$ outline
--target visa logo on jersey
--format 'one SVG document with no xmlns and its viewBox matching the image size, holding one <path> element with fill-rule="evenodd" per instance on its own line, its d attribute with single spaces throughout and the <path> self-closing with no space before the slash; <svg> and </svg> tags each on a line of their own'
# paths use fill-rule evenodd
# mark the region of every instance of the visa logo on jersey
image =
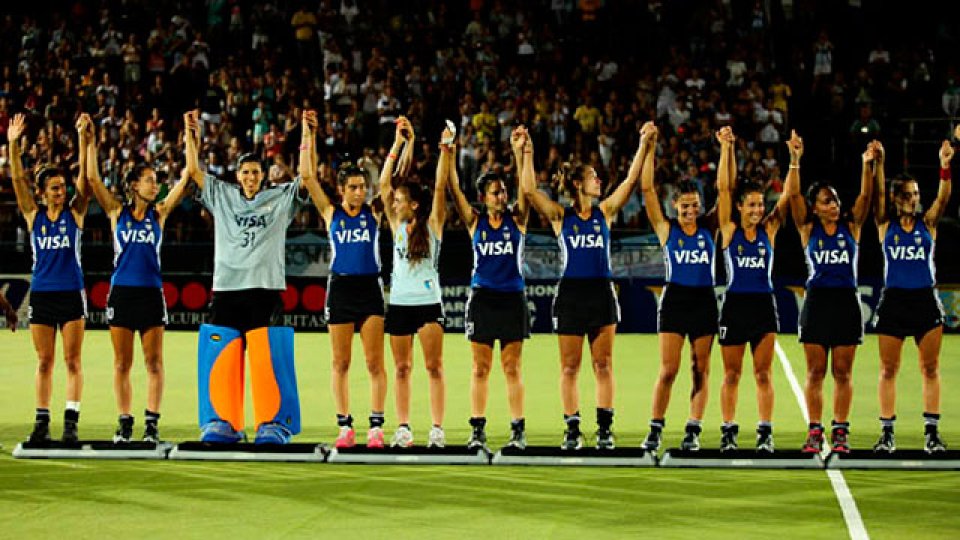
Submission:
<svg viewBox="0 0 960 540">
<path fill-rule="evenodd" d="M 235 216 L 235 221 L 237 226 L 243 228 L 266 228 L 267 226 L 266 215 L 248 215 L 246 216 Z"/>
<path fill-rule="evenodd" d="M 673 252 L 674 257 L 676 264 L 709 264 L 710 262 L 709 253 L 705 250 L 682 250 Z"/>
<path fill-rule="evenodd" d="M 502 241 L 488 242 L 482 242 L 477 244 L 477 248 L 481 256 L 511 255 L 514 254 L 514 248 L 512 243 L 500 240 Z"/>
<path fill-rule="evenodd" d="M 766 269 L 765 258 L 756 256 L 737 256 L 736 259 L 738 268 L 757 269 Z"/>
<path fill-rule="evenodd" d="M 820 264 L 850 264 L 850 257 L 848 251 L 834 249 L 832 250 L 815 250 L 812 255 L 815 263 Z"/>
<path fill-rule="evenodd" d="M 371 242 L 370 230 L 366 229 L 349 229 L 347 230 L 340 230 L 335 232 L 335 238 L 338 243 L 361 243 L 365 242 L 367 243 Z"/>
<path fill-rule="evenodd" d="M 58 235 L 56 236 L 41 236 L 36 239 L 40 250 L 45 250 L 67 249 L 71 247 L 71 243 L 68 235 Z"/>
<path fill-rule="evenodd" d="M 126 231 L 119 231 L 121 242 L 127 244 L 131 243 L 144 244 L 155 244 L 155 236 L 152 231 L 140 230 L 130 230 Z"/>
<path fill-rule="evenodd" d="M 926 260 L 926 255 L 924 246 L 890 246 L 888 250 L 892 260 L 897 261 L 907 261 Z"/>
<path fill-rule="evenodd" d="M 575 235 L 568 237 L 572 248 L 576 249 L 579 248 L 604 248 L 605 246 L 604 239 L 602 234 L 575 234 Z"/>
</svg>

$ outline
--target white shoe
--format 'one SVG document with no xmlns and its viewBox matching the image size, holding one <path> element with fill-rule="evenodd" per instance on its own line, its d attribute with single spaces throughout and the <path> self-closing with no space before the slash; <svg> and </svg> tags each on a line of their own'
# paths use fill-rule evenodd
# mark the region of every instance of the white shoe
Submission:
<svg viewBox="0 0 960 540">
<path fill-rule="evenodd" d="M 391 441 L 391 447 L 403 447 L 405 448 L 413 446 L 414 440 L 413 434 L 411 429 L 402 425 L 396 431 Z"/>
<path fill-rule="evenodd" d="M 431 430 L 428 437 L 428 442 L 427 447 L 429 448 L 433 447 L 440 448 L 445 448 L 445 434 L 443 428 L 438 426 L 434 426 Z"/>
</svg>

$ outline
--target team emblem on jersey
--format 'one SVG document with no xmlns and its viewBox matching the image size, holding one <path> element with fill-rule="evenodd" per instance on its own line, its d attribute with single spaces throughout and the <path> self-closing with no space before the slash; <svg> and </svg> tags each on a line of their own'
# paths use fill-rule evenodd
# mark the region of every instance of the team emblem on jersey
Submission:
<svg viewBox="0 0 960 540">
<path fill-rule="evenodd" d="M 132 228 L 132 223 L 129 219 L 126 223 L 126 228 Z"/>
<path fill-rule="evenodd" d="M 482 241 L 486 241 L 486 237 L 487 237 L 486 231 L 481 231 L 481 237 Z"/>
<path fill-rule="evenodd" d="M 916 245 L 920 245 L 922 242 L 922 237 L 918 235 L 920 234 L 918 233 L 916 233 L 914 238 L 915 242 Z"/>
<path fill-rule="evenodd" d="M 744 249 L 743 245 L 739 245 L 737 246 L 738 252 L 738 254 L 741 255 L 743 254 Z"/>
<path fill-rule="evenodd" d="M 359 223 L 361 227 L 365 228 L 367 227 L 367 223 L 365 217 L 362 216 Z"/>
<path fill-rule="evenodd" d="M 703 237 L 698 235 L 698 239 L 697 243 L 699 248 L 704 249 L 705 247 L 705 240 L 702 238 Z"/>
<path fill-rule="evenodd" d="M 573 230 L 575 234 L 578 234 L 579 232 L 579 228 L 577 224 L 574 224 L 573 226 Z"/>
<path fill-rule="evenodd" d="M 46 227 L 45 225 L 41 225 L 41 233 L 42 235 L 46 235 Z"/>
<path fill-rule="evenodd" d="M 150 221 L 148 219 L 145 223 L 145 228 L 148 230 L 152 230 L 152 225 Z"/>
<path fill-rule="evenodd" d="M 681 237 L 681 239 L 678 239 L 678 244 L 680 248 L 683 248 L 684 246 L 684 241 Z"/>
<path fill-rule="evenodd" d="M 345 221 L 342 219 L 341 219 L 339 224 L 340 228 L 345 228 Z"/>
<path fill-rule="evenodd" d="M 838 235 L 838 238 L 837 243 L 839 248 L 844 249 L 846 244 L 845 238 L 841 235 Z"/>
<path fill-rule="evenodd" d="M 760 257 L 764 257 L 766 252 L 766 248 L 764 245 L 760 245 L 758 249 Z"/>
<path fill-rule="evenodd" d="M 598 233 L 601 231 L 601 225 L 595 221 L 594 225 L 593 227 L 595 232 Z"/>
<path fill-rule="evenodd" d="M 818 241 L 818 248 L 821 249 L 823 248 L 823 240 L 821 239 L 819 240 Z"/>
<path fill-rule="evenodd" d="M 896 234 L 894 236 L 894 242 L 895 244 L 899 244 L 899 236 L 900 235 Z"/>
<path fill-rule="evenodd" d="M 59 230 L 61 234 L 65 234 L 66 232 L 66 226 L 62 224 L 59 226 Z"/>
<path fill-rule="evenodd" d="M 505 240 L 509 241 L 510 239 L 510 233 L 509 229 L 505 229 L 503 233 L 503 236 Z"/>
</svg>

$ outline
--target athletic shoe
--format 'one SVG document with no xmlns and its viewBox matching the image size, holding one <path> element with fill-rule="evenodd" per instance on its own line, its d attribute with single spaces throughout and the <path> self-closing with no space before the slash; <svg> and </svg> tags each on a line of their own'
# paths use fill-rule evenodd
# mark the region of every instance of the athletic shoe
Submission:
<svg viewBox="0 0 960 540">
<path fill-rule="evenodd" d="M 938 453 L 946 451 L 946 445 L 940 438 L 938 430 L 933 430 L 925 432 L 925 440 L 924 451 L 928 454 Z"/>
<path fill-rule="evenodd" d="M 77 443 L 79 439 L 78 434 L 78 423 L 74 421 L 66 420 L 65 419 L 62 437 L 62 442 L 67 443 Z"/>
<path fill-rule="evenodd" d="M 506 442 L 506 447 L 510 447 L 515 448 L 519 450 L 525 450 L 527 445 L 525 434 L 524 430 L 511 430 L 511 436 L 507 443 Z"/>
<path fill-rule="evenodd" d="M 894 431 L 883 429 L 877 442 L 873 447 L 873 451 L 876 453 L 893 453 L 896 449 Z"/>
<path fill-rule="evenodd" d="M 848 440 L 849 431 L 843 427 L 834 427 L 831 432 L 832 451 L 838 453 L 850 453 L 850 446 Z"/>
<path fill-rule="evenodd" d="M 31 433 L 28 440 L 31 443 L 35 444 L 49 442 L 51 438 L 49 427 L 49 422 L 44 420 L 37 420 L 34 425 L 33 431 Z"/>
<path fill-rule="evenodd" d="M 280 423 L 274 422 L 264 422 L 258 427 L 256 436 L 254 442 L 256 444 L 286 444 L 290 442 L 292 434 L 286 426 Z"/>
<path fill-rule="evenodd" d="M 338 437 L 335 441 L 334 446 L 337 448 L 351 448 L 355 446 L 355 433 L 354 429 L 348 426 L 341 426 Z"/>
<path fill-rule="evenodd" d="M 662 430 L 660 429 L 651 428 L 650 431 L 642 444 L 642 448 L 649 452 L 655 452 L 660 448 L 662 437 Z"/>
<path fill-rule="evenodd" d="M 228 422 L 221 420 L 213 420 L 201 427 L 201 442 L 223 444 L 238 443 L 245 439 L 245 435 L 241 432 L 236 431 Z"/>
<path fill-rule="evenodd" d="M 821 453 L 824 441 L 823 431 L 823 427 L 817 427 L 809 429 L 807 438 L 801 450 L 803 453 Z"/>
<path fill-rule="evenodd" d="M 570 429 L 564 431 L 564 436 L 560 449 L 570 451 L 575 450 L 579 450 L 583 447 L 584 441 L 582 434 L 579 430 L 568 430 Z"/>
<path fill-rule="evenodd" d="M 736 424 L 722 429 L 721 430 L 722 434 L 719 448 L 721 452 L 736 451 L 738 448 L 738 440 L 737 442 L 739 428 Z"/>
<path fill-rule="evenodd" d="M 441 427 L 437 426 L 433 426 L 430 431 L 428 435 L 428 439 L 427 448 L 445 448 L 445 435 L 444 431 Z"/>
<path fill-rule="evenodd" d="M 700 451 L 700 442 L 699 438 L 700 430 L 699 426 L 686 426 L 685 435 L 681 443 L 680 450 L 689 451 Z"/>
<path fill-rule="evenodd" d="M 382 449 L 385 445 L 385 441 L 383 429 L 379 427 L 374 427 L 369 429 L 367 439 L 366 447 L 369 448 Z"/>
<path fill-rule="evenodd" d="M 145 426 L 143 436 L 142 438 L 143 442 L 153 443 L 157 443 L 161 442 L 158 429 L 158 425 L 155 423 L 147 423 Z"/>
<path fill-rule="evenodd" d="M 117 429 L 113 437 L 113 443 L 130 443 L 133 433 L 133 427 L 134 421 L 132 417 L 124 417 L 119 420 Z"/>
<path fill-rule="evenodd" d="M 615 440 L 614 435 L 610 429 L 599 429 L 596 433 L 596 448 L 599 450 L 611 450 L 615 448 Z"/>
<path fill-rule="evenodd" d="M 399 426 L 391 441 L 391 447 L 402 447 L 407 448 L 412 447 L 414 443 L 414 439 L 412 431 L 408 426 Z"/>
<path fill-rule="evenodd" d="M 466 444 L 467 450 L 475 450 L 486 449 L 487 445 L 487 437 L 484 430 L 482 428 L 474 427 L 471 435 Z"/>
<path fill-rule="evenodd" d="M 757 435 L 756 448 L 757 452 L 761 452 L 774 453 L 774 441 L 772 433 L 772 430 L 765 430 L 757 429 Z"/>
</svg>

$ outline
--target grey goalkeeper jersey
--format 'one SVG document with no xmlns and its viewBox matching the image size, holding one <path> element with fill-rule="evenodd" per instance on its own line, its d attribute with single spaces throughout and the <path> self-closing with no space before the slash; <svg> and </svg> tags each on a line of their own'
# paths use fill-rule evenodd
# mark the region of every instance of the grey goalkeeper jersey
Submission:
<svg viewBox="0 0 960 540">
<path fill-rule="evenodd" d="M 286 230 L 303 202 L 298 196 L 301 181 L 299 177 L 289 183 L 266 186 L 250 200 L 245 198 L 241 187 L 207 175 L 200 196 L 200 201 L 214 218 L 214 268 L 213 291 L 230 291 L 257 288 L 280 290 L 286 289 L 285 274 L 285 248 Z"/>
</svg>

